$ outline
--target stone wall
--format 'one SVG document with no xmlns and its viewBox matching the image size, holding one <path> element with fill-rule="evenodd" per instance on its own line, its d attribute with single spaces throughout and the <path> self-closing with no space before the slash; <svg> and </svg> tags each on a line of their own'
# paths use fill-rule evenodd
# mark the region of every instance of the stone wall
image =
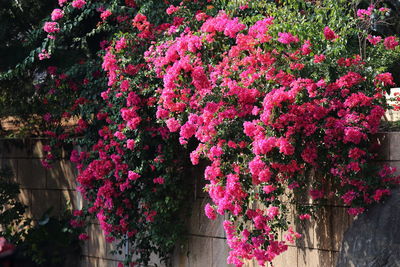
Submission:
<svg viewBox="0 0 400 267">
<path fill-rule="evenodd" d="M 296 230 L 304 236 L 294 244 L 289 246 L 288 251 L 277 257 L 274 263 L 274 267 L 344 267 L 337 264 L 342 242 L 343 236 L 354 220 L 347 212 L 347 207 L 336 199 L 330 199 L 328 203 L 319 210 L 315 220 L 298 222 L 300 221 L 294 219 L 294 206 L 292 206 L 289 220 Z M 202 185 L 200 179 L 196 179 L 197 183 L 197 189 L 194 198 L 193 214 L 188 221 L 189 227 L 189 235 L 187 239 L 179 245 L 175 252 L 173 259 L 173 266 L 186 267 L 191 267 L 195 266 L 202 267 L 208 266 L 219 267 L 229 266 L 226 261 L 229 251 L 222 225 L 223 217 L 219 216 L 215 221 L 208 220 L 204 213 L 204 207 L 206 203 L 210 201 L 205 194 L 201 192 Z M 382 164 L 387 163 L 392 166 L 396 167 L 400 170 L 400 132 L 379 133 L 376 137 L 381 146 L 378 152 L 379 156 L 376 164 Z M 302 204 L 314 205 L 310 199 L 303 199 Z M 254 262 L 250 262 L 245 265 L 248 267 L 255 267 L 260 265 Z"/>
<path fill-rule="evenodd" d="M 52 208 L 52 215 L 58 215 L 70 205 L 77 206 L 77 199 L 75 191 L 75 184 L 74 179 L 75 175 L 75 171 L 72 165 L 65 157 L 65 153 L 62 153 L 62 157 L 56 160 L 53 169 L 46 169 L 42 167 L 41 160 L 43 157 L 42 149 L 43 145 L 43 140 L 39 139 L 0 139 L 0 163 L 2 167 L 6 166 L 11 167 L 13 174 L 13 180 L 20 184 L 21 191 L 20 198 L 23 204 L 28 206 L 27 214 L 37 220 L 50 208 Z"/>
<path fill-rule="evenodd" d="M 274 263 L 274 267 L 331 267 L 335 266 L 338 255 L 343 234 L 351 223 L 351 218 L 346 211 L 346 207 L 332 203 L 321 208 L 317 215 L 317 219 L 310 222 L 298 222 L 294 220 L 294 207 L 291 208 L 289 219 L 295 230 L 303 234 L 303 238 L 299 239 L 295 244 L 289 246 L 288 251 L 277 257 Z M 198 193 L 195 198 L 192 215 L 188 221 L 189 229 L 189 234 L 186 240 L 180 243 L 175 252 L 173 259 L 173 267 L 203 267 L 207 266 L 218 267 L 233 266 L 226 263 L 229 252 L 224 231 L 222 227 L 223 216 L 218 216 L 215 221 L 210 221 L 204 214 L 204 207 L 210 200 L 203 193 Z M 260 266 L 255 262 L 249 262 L 244 266 L 249 267 L 253 267 Z"/>
<path fill-rule="evenodd" d="M 205 216 L 204 209 L 205 205 L 210 202 L 209 195 L 202 190 L 205 185 L 205 180 L 201 178 L 204 171 L 204 166 L 197 166 L 192 169 L 192 177 L 189 178 L 194 182 L 193 187 L 194 188 L 192 202 L 193 200 L 191 215 L 187 220 L 188 234 L 182 242 L 176 247 L 172 260 L 172 266 L 181 267 L 203 267 L 207 266 L 218 267 L 227 266 L 226 261 L 229 252 L 229 248 L 226 244 L 226 236 L 222 224 L 224 220 L 224 216 L 218 216 L 216 220 L 210 220 Z"/>
<path fill-rule="evenodd" d="M 13 174 L 12 180 L 19 183 L 21 190 L 20 199 L 22 203 L 28 206 L 27 215 L 37 220 L 50 208 L 52 208 L 52 215 L 58 215 L 68 207 L 76 209 L 81 207 L 81 200 L 76 191 L 75 176 L 76 178 L 76 170 L 67 158 L 67 153 L 63 150 L 61 158 L 57 159 L 52 169 L 47 169 L 42 166 L 40 161 L 43 157 L 42 148 L 46 140 L 40 139 L 0 139 L 0 166 L 3 167 L 7 166 L 11 167 Z M 106 244 L 103 237 L 98 224 L 94 222 L 89 227 L 88 232 L 90 239 L 83 244 L 81 266 L 84 267 L 111 267 L 116 266 L 121 257 L 110 253 L 113 245 Z"/>
<path fill-rule="evenodd" d="M 56 215 L 66 208 L 70 203 L 73 208 L 79 208 L 82 202 L 75 190 L 75 182 L 76 172 L 74 168 L 65 157 L 66 153 L 57 161 L 54 168 L 47 170 L 41 166 L 40 160 L 43 156 L 41 149 L 43 145 L 43 140 L 37 139 L 24 140 L 16 139 L 1 139 L 0 144 L 0 162 L 1 166 L 9 165 L 14 173 L 13 180 L 21 183 L 21 201 L 29 207 L 28 214 L 37 219 L 49 208 L 53 206 L 53 214 Z M 274 261 L 274 267 L 331 267 L 335 266 L 341 246 L 342 237 L 352 222 L 352 218 L 347 214 L 345 206 L 341 205 L 338 201 L 332 200 L 320 210 L 315 221 L 309 222 L 296 222 L 292 211 L 290 219 L 296 230 L 305 236 L 289 247 L 288 251 Z M 172 267 L 222 267 L 227 266 L 226 261 L 229 251 L 222 225 L 224 219 L 221 215 L 214 221 L 210 221 L 204 214 L 204 206 L 210 201 L 203 191 L 204 181 L 201 177 L 202 173 L 201 167 L 195 167 L 190 178 L 194 182 L 193 203 L 192 214 L 187 220 L 189 233 L 181 243 L 177 244 L 172 260 Z M 116 246 L 112 244 L 106 244 L 98 224 L 94 220 L 88 230 L 89 240 L 83 244 L 81 267 L 116 267 L 119 261 L 124 258 L 123 250 L 121 255 L 113 255 L 109 252 Z M 400 133 L 385 133 L 377 137 L 382 146 L 377 164 L 388 163 L 394 166 L 400 167 Z M 156 257 L 154 257 L 150 266 L 161 266 Z M 251 261 L 246 266 L 250 267 L 259 265 Z M 304 203 L 312 205 L 311 201 L 306 199 Z"/>
</svg>

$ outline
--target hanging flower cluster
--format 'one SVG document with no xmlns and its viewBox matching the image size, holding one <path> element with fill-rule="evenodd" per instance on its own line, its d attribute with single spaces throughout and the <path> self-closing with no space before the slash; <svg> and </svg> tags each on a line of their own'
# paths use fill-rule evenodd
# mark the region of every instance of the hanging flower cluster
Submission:
<svg viewBox="0 0 400 267">
<path fill-rule="evenodd" d="M 96 116 L 97 120 L 104 121 L 105 125 L 98 132 L 99 138 L 97 142 L 91 149 L 90 153 L 74 151 L 71 156 L 71 160 L 78 164 L 79 174 L 77 180 L 79 184 L 78 189 L 88 202 L 87 212 L 97 217 L 107 241 L 111 242 L 116 238 L 130 242 L 133 246 L 132 254 L 140 255 L 140 262 L 147 263 L 153 246 L 161 257 L 167 257 L 177 239 L 183 232 L 184 227 L 180 215 L 186 205 L 190 191 L 184 186 L 187 173 L 184 169 L 188 158 L 178 145 L 177 135 L 171 136 L 167 128 L 154 120 L 156 111 L 156 100 L 152 95 L 152 88 L 155 84 L 148 84 L 145 72 L 148 71 L 145 64 L 129 64 L 125 66 L 116 60 L 117 55 L 122 57 L 136 53 L 145 46 L 148 41 L 139 37 L 131 39 L 122 36 L 106 49 L 102 68 L 107 71 L 109 88 L 101 94 L 104 104 Z M 135 51 L 123 50 L 124 47 L 134 48 Z"/>
<path fill-rule="evenodd" d="M 307 193 L 314 202 L 326 198 L 333 194 L 338 195 L 349 208 L 348 212 L 353 215 L 363 212 L 365 205 L 380 201 L 383 196 L 390 194 L 389 186 L 399 183 L 398 177 L 393 177 L 394 169 L 386 166 L 379 170 L 371 170 L 371 161 L 376 156 L 371 150 L 371 136 L 377 133 L 381 119 L 387 109 L 382 91 L 393 84 L 391 73 L 367 74 L 368 64 L 357 55 L 350 58 L 336 58 L 328 54 L 316 54 L 310 41 L 301 39 L 289 32 L 269 33 L 275 21 L 272 17 L 262 19 L 247 27 L 236 18 L 231 18 L 222 10 L 216 17 L 207 18 L 199 29 L 186 28 L 182 34 L 170 41 L 163 42 L 151 48 L 146 54 L 147 61 L 152 64 L 158 77 L 163 79 L 163 86 L 159 92 L 158 118 L 163 119 L 171 132 L 179 131 L 181 144 L 186 144 L 190 138 L 196 138 L 200 144 L 191 154 L 192 163 L 197 164 L 200 157 L 207 158 L 211 162 L 205 171 L 205 178 L 209 183 L 206 188 L 214 204 L 206 206 L 206 215 L 211 219 L 215 219 L 217 214 L 229 214 L 231 219 L 223 222 L 231 252 L 227 262 L 240 267 L 245 260 L 256 259 L 262 267 L 288 248 L 286 244 L 301 236 L 285 224 L 286 208 L 281 196 L 288 194 L 290 200 L 295 193 L 310 187 L 308 178 L 313 170 L 316 177 Z M 332 47 L 340 36 L 327 26 L 322 30 L 321 41 Z M 398 44 L 395 37 L 386 37 L 384 47 L 395 50 Z M 336 70 L 335 76 L 329 76 L 317 69 L 324 69 L 324 64 L 332 64 Z M 278 240 L 277 234 L 281 228 L 287 231 L 282 242 Z M 325 189 L 330 180 L 333 184 L 331 191 Z M 310 216 L 302 213 L 301 218 L 305 219 Z"/>
<path fill-rule="evenodd" d="M 177 134 L 171 134 L 166 126 L 156 121 L 156 101 L 153 93 L 161 84 L 158 79 L 148 79 L 149 68 L 145 63 L 143 55 L 153 39 L 168 28 L 180 25 L 181 21 L 156 25 L 150 23 L 146 16 L 139 13 L 132 16 L 116 14 L 100 6 L 98 15 L 101 20 L 99 27 L 108 27 L 107 23 L 116 23 L 132 30 L 129 35 L 117 35 L 114 40 L 102 41 L 101 62 L 102 73 L 95 66 L 92 61 L 86 64 L 92 67 L 83 75 L 72 77 L 53 65 L 47 69 L 48 79 L 37 89 L 43 96 L 43 104 L 50 109 L 43 117 L 47 127 L 44 133 L 51 138 L 51 145 L 45 147 L 45 158 L 42 165 L 50 168 L 58 148 L 66 141 L 86 146 L 83 151 L 73 150 L 70 159 L 77 166 L 79 173 L 77 179 L 78 189 L 87 203 L 83 210 L 75 212 L 76 219 L 71 221 L 71 226 L 80 227 L 86 224 L 87 216 L 96 217 L 107 241 L 112 242 L 116 241 L 119 249 L 128 242 L 131 248 L 125 262 L 148 264 L 151 254 L 156 253 L 163 261 L 167 260 L 178 239 L 184 235 L 185 227 L 184 217 L 188 214 L 191 193 L 190 168 L 189 154 L 179 144 Z M 70 15 L 67 7 L 62 10 L 56 9 L 53 13 L 54 20 L 63 18 L 60 14 Z M 62 125 L 83 113 L 74 125 L 68 129 Z M 101 85 L 95 97 L 88 94 L 97 84 Z M 85 1 L 73 1 L 72 6 L 79 4 Z M 78 66 L 83 68 L 86 63 L 81 61 Z M 135 7 L 134 2 L 128 1 L 130 6 Z M 107 81 L 102 84 L 103 73 Z M 87 239 L 88 235 L 82 235 L 82 239 Z M 60 21 L 60 27 L 65 26 Z M 50 110 L 56 106 L 56 111 Z M 61 109 L 63 113 L 56 113 Z M 163 4 L 165 10 L 168 6 Z"/>
</svg>

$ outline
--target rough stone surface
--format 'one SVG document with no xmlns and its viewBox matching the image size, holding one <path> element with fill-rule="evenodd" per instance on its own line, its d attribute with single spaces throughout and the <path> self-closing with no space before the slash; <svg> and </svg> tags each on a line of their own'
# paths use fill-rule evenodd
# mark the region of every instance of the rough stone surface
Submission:
<svg viewBox="0 0 400 267">
<path fill-rule="evenodd" d="M 384 203 L 375 206 L 355 220 L 352 225 L 345 233 L 337 265 L 337 267 L 356 267 L 360 266 L 365 267 L 400 267 L 400 189 L 396 189 L 388 200 Z"/>
<path fill-rule="evenodd" d="M 191 236 L 189 239 L 189 266 L 192 267 L 202 267 L 211 266 L 212 262 L 212 249 L 211 244 L 212 238 L 207 237 L 203 237 Z"/>
</svg>

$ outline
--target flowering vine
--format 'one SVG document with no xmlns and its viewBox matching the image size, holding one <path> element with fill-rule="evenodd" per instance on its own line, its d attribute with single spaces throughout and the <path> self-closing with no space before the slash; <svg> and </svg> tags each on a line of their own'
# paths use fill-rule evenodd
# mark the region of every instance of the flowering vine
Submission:
<svg viewBox="0 0 400 267">
<path fill-rule="evenodd" d="M 205 187 L 214 203 L 205 207 L 206 216 L 214 220 L 217 214 L 229 214 L 229 219 L 223 223 L 231 251 L 227 262 L 241 267 L 245 260 L 256 259 L 262 267 L 288 248 L 287 244 L 300 237 L 286 222 L 286 213 L 288 209 L 282 199 L 284 195 L 292 202 L 296 201 L 295 194 L 305 191 L 315 203 L 337 194 L 349 208 L 348 212 L 353 215 L 363 212 L 365 205 L 380 201 L 383 196 L 390 194 L 389 186 L 399 183 L 392 167 L 375 168 L 370 162 L 377 156 L 371 150 L 371 136 L 377 133 L 381 119 L 387 108 L 382 90 L 395 84 L 390 73 L 368 73 L 368 62 L 357 55 L 347 58 L 338 58 L 329 53 L 321 54 L 313 49 L 313 44 L 289 32 L 274 32 L 274 19 L 270 17 L 263 18 L 248 26 L 222 11 L 216 16 L 205 19 L 200 27 L 193 29 L 187 28 L 176 38 L 152 47 L 146 55 L 147 61 L 153 65 L 155 72 L 163 81 L 158 109 L 158 118 L 164 119 L 171 133 L 179 131 L 181 145 L 194 136 L 200 144 L 191 154 L 192 163 L 197 164 L 201 156 L 212 162 L 206 167 L 205 178 L 210 183 Z M 328 26 L 324 26 L 320 41 L 326 46 L 334 46 L 337 39 L 342 38 Z M 398 45 L 396 37 L 386 37 L 383 45 L 387 49 L 396 49 Z M 329 64 L 335 67 L 335 73 L 325 73 L 323 64 Z M 282 242 L 278 238 L 278 233 L 280 229 L 287 230 Z M 300 219 L 310 219 L 309 213 L 299 214 Z M 314 172 L 314 179 L 310 181 L 310 175 Z M 331 183 L 330 192 L 325 186 Z"/>
<path fill-rule="evenodd" d="M 95 6 L 99 14 L 98 26 L 106 28 L 113 22 L 123 31 L 101 43 L 102 69 L 106 74 L 105 80 L 98 68 L 77 82 L 53 68 L 49 69 L 51 80 L 46 92 L 46 101 L 68 105 L 61 115 L 48 114 L 43 119 L 58 126 L 61 118 L 70 118 L 81 110 L 88 110 L 70 133 L 62 129 L 46 131 L 48 135 L 59 141 L 70 137 L 75 144 L 86 144 L 78 139 L 85 133 L 90 137 L 87 151 L 72 151 L 71 161 L 77 163 L 79 190 L 87 201 L 85 212 L 97 218 L 108 241 L 120 240 L 134 245 L 131 253 L 142 256 L 136 262 L 147 263 L 153 251 L 166 258 L 181 233 L 182 211 L 186 208 L 188 193 L 186 178 L 189 169 L 188 158 L 194 166 L 202 160 L 208 163 L 203 174 L 208 183 L 205 188 L 212 201 L 204 209 L 210 220 L 225 214 L 229 217 L 223 224 L 231 251 L 227 262 L 241 267 L 246 260 L 254 259 L 264 267 L 301 236 L 287 223 L 288 203 L 297 203 L 297 195 L 307 195 L 310 201 L 317 204 L 337 196 L 349 207 L 348 212 L 353 215 L 363 212 L 366 206 L 381 200 L 399 180 L 390 166 L 379 167 L 371 163 L 377 156 L 371 138 L 379 129 L 381 119 L 388 107 L 383 93 L 394 84 L 392 75 L 383 67 L 378 65 L 382 58 L 388 59 L 399 52 L 398 38 L 394 36 L 372 36 L 363 28 L 341 30 L 325 24 L 306 21 L 291 30 L 287 17 L 278 15 L 288 9 L 267 9 L 274 17 L 263 11 L 243 6 L 233 15 L 213 7 L 208 1 L 186 1 L 172 5 L 165 3 L 160 4 L 167 14 L 161 19 L 139 11 L 146 5 L 138 1 L 124 1 L 131 13 L 124 13 L 123 8 L 115 13 L 112 5 Z M 52 22 L 46 22 L 44 29 L 54 43 L 62 34 L 62 21 L 68 13 L 81 12 L 95 4 L 90 1 L 75 0 L 71 3 L 60 1 L 60 8 L 52 12 Z M 383 10 L 373 7 L 346 18 L 354 25 Z M 354 53 L 347 42 L 354 35 L 369 41 L 360 54 Z M 298 208 L 299 220 L 311 219 L 312 210 L 309 204 Z M 73 225 L 82 226 L 85 213 L 77 210 Z M 99 85 L 95 98 L 86 93 L 94 85 Z M 47 156 L 45 164 L 50 164 L 52 157 L 51 147 L 46 147 Z M 42 60 L 51 57 L 47 49 L 41 55 Z M 73 89 L 57 94 L 55 88 Z M 70 102 L 65 103 L 62 94 L 70 96 Z M 282 241 L 277 235 L 284 230 Z"/>
</svg>

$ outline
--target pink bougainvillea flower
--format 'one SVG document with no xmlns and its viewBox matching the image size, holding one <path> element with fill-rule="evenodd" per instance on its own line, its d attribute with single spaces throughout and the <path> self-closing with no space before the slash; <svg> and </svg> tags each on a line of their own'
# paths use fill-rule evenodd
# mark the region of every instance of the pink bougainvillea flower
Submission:
<svg viewBox="0 0 400 267">
<path fill-rule="evenodd" d="M 222 32 L 227 36 L 233 38 L 235 37 L 237 33 L 245 29 L 246 26 L 244 24 L 240 23 L 238 18 L 230 18 L 226 13 L 221 11 L 215 18 L 210 18 L 202 25 L 201 30 L 202 31 L 208 33 Z"/>
<path fill-rule="evenodd" d="M 357 208 L 350 208 L 346 211 L 351 215 L 356 216 L 364 212 L 365 208 L 361 207 Z"/>
<path fill-rule="evenodd" d="M 311 215 L 309 214 L 300 214 L 299 217 L 300 220 L 309 220 L 311 217 Z"/>
<path fill-rule="evenodd" d="M 64 14 L 64 12 L 60 9 L 54 9 L 51 14 L 51 19 L 54 21 L 58 20 L 62 18 L 63 18 Z"/>
<path fill-rule="evenodd" d="M 323 31 L 324 36 L 326 40 L 334 40 L 338 38 L 339 36 L 331 29 L 327 26 L 326 26 Z"/>
<path fill-rule="evenodd" d="M 100 16 L 103 21 L 107 19 L 108 17 L 112 15 L 112 12 L 110 10 L 107 10 L 103 11 L 100 15 Z"/>
<path fill-rule="evenodd" d="M 79 240 L 88 240 L 89 238 L 89 236 L 87 234 L 83 233 L 79 235 Z"/>
<path fill-rule="evenodd" d="M 47 122 L 50 122 L 52 118 L 52 115 L 49 113 L 45 113 L 47 114 L 43 115 L 43 119 Z"/>
<path fill-rule="evenodd" d="M 207 203 L 205 207 L 205 213 L 208 218 L 212 220 L 215 220 L 217 216 L 214 208 L 208 203 Z"/>
<path fill-rule="evenodd" d="M 135 147 L 135 140 L 129 139 L 127 140 L 127 144 L 126 144 L 128 149 L 133 150 Z"/>
<path fill-rule="evenodd" d="M 195 17 L 197 21 L 205 21 L 208 17 L 208 15 L 206 13 L 199 11 L 197 12 Z"/>
<path fill-rule="evenodd" d="M 371 5 L 367 8 L 369 9 L 358 9 L 357 12 L 357 17 L 359 17 L 361 19 L 366 19 L 370 17 L 371 16 L 374 9 L 374 7 L 375 6 Z"/>
<path fill-rule="evenodd" d="M 125 38 L 123 36 L 122 38 L 116 41 L 115 46 L 115 50 L 118 52 L 126 48 L 127 47 L 127 43 Z M 122 82 L 126 82 L 130 83 L 128 81 L 124 81 Z"/>
<path fill-rule="evenodd" d="M 384 73 L 382 73 L 377 75 L 375 78 L 375 83 L 380 82 L 384 85 L 382 86 L 395 86 L 395 85 L 392 74 L 388 72 Z"/>
<path fill-rule="evenodd" d="M 49 59 L 50 57 L 50 55 L 44 48 L 38 55 L 39 60 Z"/>
<path fill-rule="evenodd" d="M 272 185 L 267 185 L 263 187 L 263 191 L 267 194 L 269 194 L 275 191 L 276 189 L 276 187 Z"/>
<path fill-rule="evenodd" d="M 122 140 L 126 139 L 126 137 L 122 132 L 118 131 L 114 133 L 114 136 L 120 140 Z"/>
<path fill-rule="evenodd" d="M 309 191 L 309 193 L 313 200 L 320 199 L 324 197 L 324 192 L 323 190 L 313 189 Z"/>
<path fill-rule="evenodd" d="M 311 46 L 312 48 L 311 42 L 308 40 L 306 40 L 303 45 L 302 44 L 301 51 L 302 55 L 307 55 L 311 53 L 312 51 Z"/>
<path fill-rule="evenodd" d="M 323 63 L 321 62 L 325 61 L 326 58 L 325 55 L 321 54 L 319 55 L 314 55 L 314 63 Z"/>
<path fill-rule="evenodd" d="M 135 0 L 125 0 L 125 4 L 128 6 L 134 8 L 132 7 L 136 7 L 136 3 Z"/>
<path fill-rule="evenodd" d="M 176 7 L 172 5 L 168 7 L 166 11 L 167 14 L 170 15 L 180 10 L 180 8 L 181 7 L 177 6 Z"/>
<path fill-rule="evenodd" d="M 58 3 L 60 7 L 61 7 L 69 0 L 58 0 Z"/>
<path fill-rule="evenodd" d="M 131 171 L 129 171 L 128 174 L 128 179 L 133 181 L 136 180 L 141 177 L 138 173 Z"/>
<path fill-rule="evenodd" d="M 45 22 L 43 29 L 45 32 L 50 33 L 56 33 L 60 31 L 60 30 L 59 26 L 57 22 Z"/>
<path fill-rule="evenodd" d="M 72 5 L 73 7 L 78 9 L 82 9 L 86 3 L 86 1 L 82 0 L 73 0 Z"/>
<path fill-rule="evenodd" d="M 376 45 L 383 39 L 380 36 L 376 36 L 368 35 L 367 39 L 372 45 Z"/>
<path fill-rule="evenodd" d="M 181 126 L 179 122 L 179 121 L 174 118 L 171 118 L 166 121 L 167 126 L 170 131 L 171 132 L 175 132 L 179 130 Z"/>
<path fill-rule="evenodd" d="M 154 179 L 153 178 L 153 183 L 158 184 L 164 184 L 165 183 L 165 179 L 162 177 L 158 177 Z"/>
<path fill-rule="evenodd" d="M 383 196 L 387 195 L 391 195 L 391 191 L 388 189 L 377 189 L 375 192 L 374 196 L 373 194 L 373 199 L 377 202 L 379 202 Z"/>
<path fill-rule="evenodd" d="M 279 37 L 277 40 L 279 42 L 283 44 L 288 44 L 295 43 L 299 42 L 299 38 L 298 37 L 291 34 L 292 33 L 284 32 L 280 32 L 278 33 Z"/>
<path fill-rule="evenodd" d="M 396 37 L 394 36 L 389 36 L 384 39 L 384 45 L 386 49 L 390 50 L 394 50 L 399 44 L 399 43 Z"/>
</svg>

